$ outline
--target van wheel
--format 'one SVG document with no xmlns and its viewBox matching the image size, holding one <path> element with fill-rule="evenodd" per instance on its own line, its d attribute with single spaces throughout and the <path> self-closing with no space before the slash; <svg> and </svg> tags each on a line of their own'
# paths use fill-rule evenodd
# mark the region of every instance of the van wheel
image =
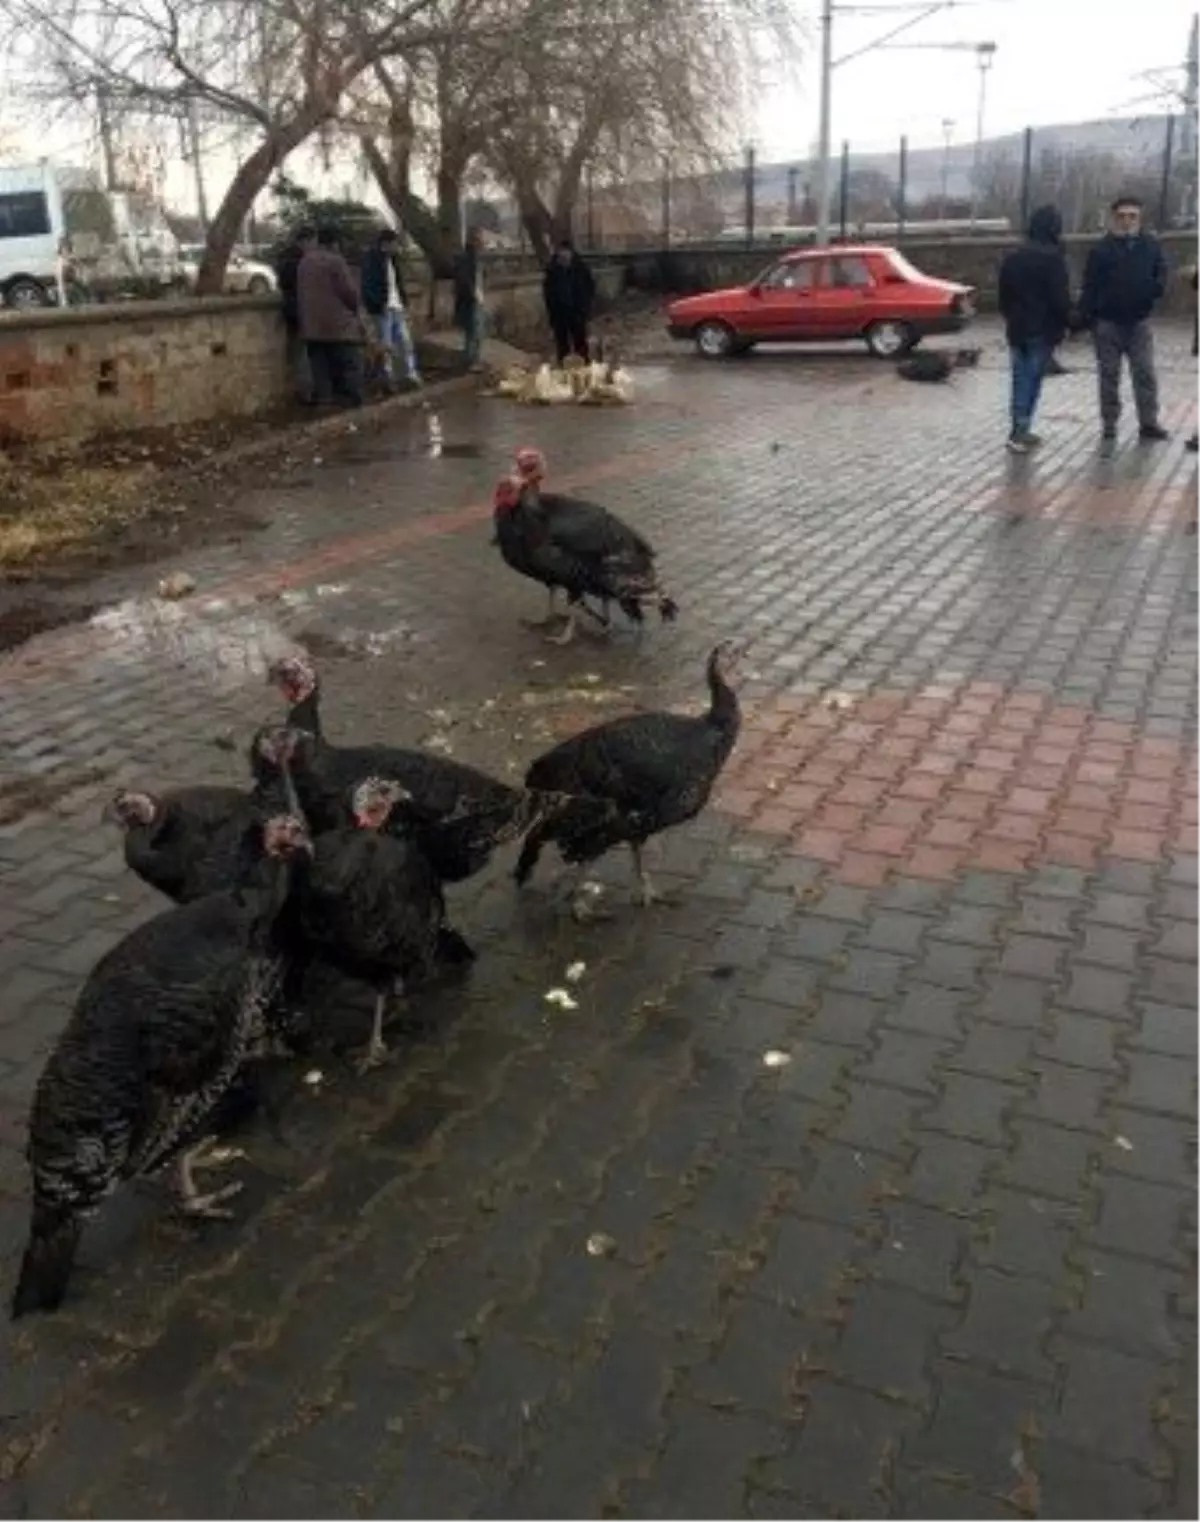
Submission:
<svg viewBox="0 0 1200 1522">
<path fill-rule="evenodd" d="M 32 277 L 20 276 L 9 281 L 3 288 L 4 305 L 13 309 L 25 309 L 47 307 L 52 304 L 50 293 L 41 282 Z"/>
</svg>

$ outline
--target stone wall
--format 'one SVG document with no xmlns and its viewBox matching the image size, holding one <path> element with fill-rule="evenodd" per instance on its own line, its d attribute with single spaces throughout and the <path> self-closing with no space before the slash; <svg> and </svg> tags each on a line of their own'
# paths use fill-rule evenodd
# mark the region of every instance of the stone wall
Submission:
<svg viewBox="0 0 1200 1522">
<path fill-rule="evenodd" d="M 679 249 L 665 253 L 625 257 L 628 282 L 639 289 L 684 292 L 707 290 L 748 282 L 775 261 L 780 251 L 721 248 Z M 982 310 L 994 310 L 997 272 L 1002 255 L 1015 244 L 1012 238 L 940 240 L 906 240 L 902 246 L 906 257 L 925 273 L 963 282 L 978 289 Z M 1196 236 L 1192 233 L 1171 233 L 1162 238 L 1174 276 L 1164 310 L 1177 314 L 1191 313 L 1192 294 L 1187 283 L 1178 273 L 1196 260 Z M 1089 237 L 1071 237 L 1066 240 L 1073 287 L 1078 289 L 1087 252 L 1096 240 Z"/>
<path fill-rule="evenodd" d="M 22 440 L 79 440 L 104 434 L 201 422 L 217 417 L 263 413 L 288 401 L 284 330 L 275 298 L 225 297 L 124 303 L 87 308 L 0 313 L 0 447 Z M 540 277 L 495 277 L 487 294 L 496 334 L 519 346 L 546 346 Z M 624 275 L 618 268 L 596 269 L 601 295 L 610 301 L 620 290 Z M 428 290 L 415 290 L 411 302 L 417 332 L 430 327 Z M 445 326 L 452 320 L 449 290 L 438 287 L 433 324 Z"/>
</svg>

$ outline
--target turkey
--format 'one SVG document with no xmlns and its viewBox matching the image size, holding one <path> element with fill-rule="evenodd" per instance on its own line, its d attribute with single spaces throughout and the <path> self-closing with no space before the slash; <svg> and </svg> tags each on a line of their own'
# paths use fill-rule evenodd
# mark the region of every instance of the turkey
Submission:
<svg viewBox="0 0 1200 1522">
<path fill-rule="evenodd" d="M 483 868 L 498 845 L 520 838 L 540 815 L 547 803 L 463 763 L 421 751 L 379 744 L 336 748 L 324 738 L 319 708 L 319 685 L 316 671 L 305 656 L 292 656 L 274 663 L 268 677 L 290 704 L 286 729 L 261 730 L 252 749 L 252 766 L 260 791 L 278 786 L 281 748 L 286 754 L 302 810 L 316 833 L 350 823 L 349 795 L 365 776 L 385 777 L 399 783 L 405 796 L 389 815 L 389 830 L 401 825 L 406 833 L 416 831 L 442 882 L 461 882 Z"/>
<path fill-rule="evenodd" d="M 306 967 L 317 957 L 348 976 L 366 980 L 376 991 L 372 1032 L 359 1070 L 365 1071 L 387 1057 L 382 1032 L 389 1004 L 410 982 L 429 976 L 439 964 L 464 965 L 475 958 L 462 936 L 448 927 L 442 885 L 428 857 L 412 837 L 386 829 L 395 808 L 406 801 L 404 789 L 393 780 L 373 777 L 360 781 L 351 798 L 353 823 L 315 837 L 311 859 L 300 866 L 283 920 L 282 937 L 290 952 L 287 980 L 302 983 Z"/>
<path fill-rule="evenodd" d="M 631 846 L 643 905 L 651 904 L 656 896 L 643 862 L 643 845 L 651 836 L 695 817 L 703 808 L 737 740 L 740 724 L 739 702 L 729 680 L 737 663 L 732 645 L 724 643 L 712 650 L 706 667 L 711 699 L 707 713 L 696 717 L 659 712 L 634 715 L 598 725 L 563 742 L 534 761 L 526 773 L 527 787 L 573 795 L 528 834 L 514 875 L 519 885 L 527 882 L 546 843 L 554 842 L 566 862 L 583 866 L 623 841 Z M 609 801 L 616 811 L 599 821 L 585 809 L 597 800 Z M 586 917 L 586 901 L 576 898 L 575 916 Z"/>
<path fill-rule="evenodd" d="M 184 903 L 234 885 L 244 868 L 248 841 L 252 842 L 265 817 L 281 808 L 283 799 L 269 788 L 260 787 L 250 794 L 230 786 L 200 785 L 171 790 L 162 794 L 126 789 L 119 790 L 106 807 L 103 818 L 123 828 L 125 862 L 141 879 L 177 903 Z"/>
<path fill-rule="evenodd" d="M 283 975 L 281 920 L 297 862 L 312 846 L 300 820 L 278 815 L 262 824 L 258 847 L 265 859 L 256 881 L 167 910 L 135 929 L 103 957 L 90 974 L 36 1087 L 29 1127 L 28 1156 L 34 1185 L 31 1229 L 12 1303 L 12 1317 L 57 1308 L 65 1294 L 84 1220 L 121 1181 L 152 1173 L 175 1157 L 184 1210 L 193 1216 L 227 1217 L 221 1203 L 241 1190 L 237 1182 L 205 1195 L 196 1187 L 195 1170 L 225 1160 L 208 1153 L 211 1139 L 199 1140 L 212 1114 L 234 1087 L 266 1023 L 266 1013 Z"/>
<path fill-rule="evenodd" d="M 496 544 L 509 568 L 546 586 L 550 599 L 544 627 L 553 620 L 555 596 L 560 588 L 568 594 L 568 614 L 561 633 L 548 637 L 552 643 L 568 644 L 576 633 L 575 606 L 579 606 L 605 629 L 609 627 L 609 606 L 614 600 L 635 624 L 643 623 L 643 603 L 655 602 L 663 621 L 675 620 L 678 605 L 659 587 L 653 549 L 644 538 L 598 503 L 542 491 L 546 463 L 539 450 L 526 448 L 516 454 L 516 474 L 501 481 L 495 489 L 493 511 Z M 599 599 L 603 607 L 598 614 L 583 601 L 586 595 Z"/>
</svg>

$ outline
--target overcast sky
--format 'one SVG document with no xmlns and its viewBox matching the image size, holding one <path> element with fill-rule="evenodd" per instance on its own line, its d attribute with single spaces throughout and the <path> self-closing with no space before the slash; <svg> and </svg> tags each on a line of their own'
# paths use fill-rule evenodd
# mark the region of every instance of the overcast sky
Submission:
<svg viewBox="0 0 1200 1522">
<path fill-rule="evenodd" d="M 988 135 L 1042 123 L 1081 121 L 1113 114 L 1137 114 L 1131 103 L 1153 87 L 1136 76 L 1143 70 L 1183 64 L 1193 4 L 1186 0 L 986 0 L 951 7 L 910 28 L 896 43 L 994 41 L 998 48 L 987 80 L 985 130 Z M 915 147 L 942 143 L 942 120 L 953 119 L 956 141 L 974 141 L 980 76 L 971 51 L 874 50 L 835 69 L 833 77 L 833 139 L 872 149 L 888 148 L 905 132 Z M 803 156 L 816 136 L 818 109 L 817 0 L 798 0 L 813 26 L 812 47 L 796 81 L 782 82 L 765 97 L 758 126 L 761 153 L 769 159 Z M 834 58 L 864 46 L 914 13 L 908 10 L 892 15 L 834 15 Z"/>
<path fill-rule="evenodd" d="M 963 0 L 909 29 L 896 43 L 995 42 L 998 48 L 987 81 L 985 135 L 1018 130 L 1028 124 L 1078 121 L 1165 109 L 1161 100 L 1134 104 L 1154 90 L 1141 71 L 1182 66 L 1193 4 L 1186 0 Z M 833 142 L 848 138 L 858 150 L 891 150 L 906 132 L 913 147 L 941 144 L 944 119 L 952 119 L 955 142 L 974 141 L 980 77 L 972 51 L 871 50 L 833 72 Z M 818 0 L 793 0 L 809 28 L 811 46 L 794 76 L 766 82 L 755 131 L 761 160 L 805 158 L 818 130 Z M 29 158 L 48 153 L 65 162 L 96 164 L 94 137 L 85 131 L 26 132 L 21 132 L 16 152 Z M 839 57 L 865 46 L 915 13 L 908 8 L 891 14 L 838 14 L 834 25 L 834 56 Z M 324 175 L 314 154 L 294 155 L 291 171 L 303 181 L 328 192 L 367 190 L 346 166 Z M 169 143 L 168 198 L 179 210 L 194 210 L 191 181 L 172 134 Z M 210 203 L 219 199 L 233 167 L 229 154 L 214 152 L 206 164 Z M 902 0 L 858 0 L 883 6 Z"/>
</svg>

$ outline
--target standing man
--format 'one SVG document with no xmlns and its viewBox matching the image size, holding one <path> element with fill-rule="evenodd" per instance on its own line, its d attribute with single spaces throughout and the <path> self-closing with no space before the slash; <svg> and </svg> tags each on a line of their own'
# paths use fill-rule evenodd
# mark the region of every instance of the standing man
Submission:
<svg viewBox="0 0 1200 1522">
<path fill-rule="evenodd" d="M 303 403 L 312 403 L 312 382 L 305 346 L 301 336 L 297 284 L 298 269 L 305 252 L 314 244 L 315 232 L 311 226 L 301 225 L 295 228 L 290 239 L 280 254 L 276 268 L 287 340 L 286 360 L 289 374 L 293 377 L 297 394 Z"/>
<path fill-rule="evenodd" d="M 353 407 L 362 403 L 359 357 L 363 336 L 357 285 L 339 246 L 338 230 L 328 226 L 318 229 L 315 243 L 301 258 L 297 275 L 298 315 L 312 373 L 315 399 L 320 403 L 336 398 Z"/>
<path fill-rule="evenodd" d="M 573 353 L 584 359 L 588 359 L 588 327 L 595 294 L 595 285 L 591 270 L 575 250 L 571 239 L 564 237 L 558 241 L 546 269 L 543 286 L 544 301 L 548 320 L 554 335 L 558 365 L 562 365 L 568 353 Z"/>
<path fill-rule="evenodd" d="M 1200 269 L 1193 265 L 1190 275 L 1190 284 L 1193 296 L 1193 338 L 1191 353 L 1193 358 L 1200 356 L 1200 306 L 1197 306 L 1198 287 L 1200 287 Z M 1195 430 L 1185 442 L 1185 448 L 1194 453 L 1200 451 L 1200 433 Z"/>
<path fill-rule="evenodd" d="M 479 228 L 471 227 L 467 232 L 463 248 L 453 264 L 455 322 L 464 332 L 464 359 L 470 371 L 482 370 L 481 357 L 485 318 L 484 293 L 481 258 L 482 236 Z"/>
<path fill-rule="evenodd" d="M 1092 327 L 1098 366 L 1102 436 L 1105 441 L 1115 440 L 1121 406 L 1120 389 L 1122 358 L 1128 358 L 1141 439 L 1147 442 L 1163 441 L 1169 436 L 1159 423 L 1158 392 L 1150 314 L 1166 290 L 1167 264 L 1157 240 L 1142 230 L 1142 204 L 1136 196 L 1119 196 L 1110 207 L 1110 231 L 1088 254 L 1080 306 L 1083 323 Z"/>
<path fill-rule="evenodd" d="M 1061 242 L 1062 218 L 1056 207 L 1049 205 L 1036 209 L 1031 216 L 1026 243 L 1006 254 L 1001 264 L 998 281 L 999 310 L 1005 321 L 1011 364 L 1011 427 L 1007 447 L 1013 454 L 1026 454 L 1041 441 L 1031 428 L 1044 380 L 1054 349 L 1067 332 L 1070 315 L 1069 278 Z"/>
<path fill-rule="evenodd" d="M 405 379 L 412 385 L 420 384 L 411 332 L 406 312 L 406 295 L 400 261 L 398 237 L 391 228 L 383 228 L 372 246 L 364 254 L 360 271 L 362 304 L 372 323 L 384 356 L 385 379 L 389 389 L 395 390 L 397 384 L 396 367 L 397 355 L 403 367 Z"/>
</svg>

